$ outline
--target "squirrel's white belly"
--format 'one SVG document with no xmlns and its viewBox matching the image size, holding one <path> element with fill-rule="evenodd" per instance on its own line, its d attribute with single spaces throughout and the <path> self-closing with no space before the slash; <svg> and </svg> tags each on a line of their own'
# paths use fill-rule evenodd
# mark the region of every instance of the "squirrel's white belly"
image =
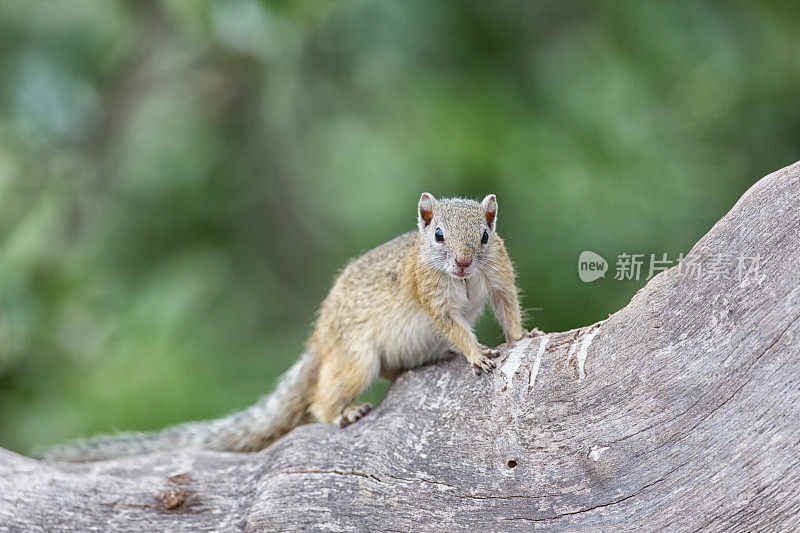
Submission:
<svg viewBox="0 0 800 533">
<path fill-rule="evenodd" d="M 435 326 L 424 310 L 411 308 L 405 313 L 392 315 L 395 320 L 391 325 L 387 324 L 377 336 L 376 340 L 381 354 L 381 361 L 384 366 L 397 369 L 411 368 L 444 358 L 451 346 Z M 473 276 L 466 280 L 450 280 L 450 301 L 454 303 L 454 310 L 472 327 L 484 308 L 489 292 L 488 284 L 482 276 Z"/>
</svg>

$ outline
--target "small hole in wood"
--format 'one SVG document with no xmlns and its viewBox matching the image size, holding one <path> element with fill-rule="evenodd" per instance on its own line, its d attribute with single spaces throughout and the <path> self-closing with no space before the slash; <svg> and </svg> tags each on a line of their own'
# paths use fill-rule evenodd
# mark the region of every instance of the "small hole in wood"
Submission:
<svg viewBox="0 0 800 533">
<path fill-rule="evenodd" d="M 517 466 L 517 462 L 514 460 L 509 460 L 507 464 L 508 467 L 510 468 L 514 468 Z"/>
</svg>

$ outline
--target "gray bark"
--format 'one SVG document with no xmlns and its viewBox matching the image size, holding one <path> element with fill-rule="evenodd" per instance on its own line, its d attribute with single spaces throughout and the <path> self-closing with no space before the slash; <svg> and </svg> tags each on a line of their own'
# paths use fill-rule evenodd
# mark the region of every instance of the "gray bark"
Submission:
<svg viewBox="0 0 800 533">
<path fill-rule="evenodd" d="M 317 424 L 302 426 L 261 453 L 239 454 L 198 451 L 177 451 L 88 464 L 47 464 L 0 449 L 0 530 L 48 531 L 69 530 L 458 531 L 589 530 L 704 531 L 800 531 L 800 176 L 800 162 L 759 180 L 689 254 L 703 267 L 699 277 L 672 269 L 653 278 L 623 309 L 598 324 L 502 346 L 503 354 L 493 375 L 474 377 L 462 357 L 402 374 L 392 387 L 382 405 L 363 420 L 345 429 Z M 758 271 L 739 276 L 735 267 L 740 257 L 760 257 Z M 721 258 L 732 262 L 731 273 L 712 274 Z"/>
</svg>

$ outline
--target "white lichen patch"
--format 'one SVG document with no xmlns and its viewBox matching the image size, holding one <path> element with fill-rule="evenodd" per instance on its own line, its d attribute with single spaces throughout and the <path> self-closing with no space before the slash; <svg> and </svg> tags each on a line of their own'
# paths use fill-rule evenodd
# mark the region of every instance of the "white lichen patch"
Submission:
<svg viewBox="0 0 800 533">
<path fill-rule="evenodd" d="M 507 386 L 510 388 L 512 384 L 513 377 L 519 368 L 525 351 L 535 338 L 527 337 L 517 342 L 515 346 L 511 349 L 507 358 L 503 365 L 500 367 L 500 371 L 506 376 Z"/>
<path fill-rule="evenodd" d="M 542 357 L 546 347 L 549 340 L 549 335 L 544 335 L 539 337 L 541 340 L 533 365 L 531 371 L 529 381 L 529 391 L 533 390 L 538 372 L 540 367 Z"/>
<path fill-rule="evenodd" d="M 596 462 L 600 460 L 601 455 L 609 449 L 609 447 L 601 447 L 597 445 L 593 445 L 589 453 L 589 458 Z"/>
<path fill-rule="evenodd" d="M 579 376 L 579 380 L 585 378 L 585 373 L 584 368 L 589 346 L 597 333 L 598 333 L 599 329 L 594 329 L 586 334 L 583 339 L 577 354 L 577 364 Z"/>
</svg>

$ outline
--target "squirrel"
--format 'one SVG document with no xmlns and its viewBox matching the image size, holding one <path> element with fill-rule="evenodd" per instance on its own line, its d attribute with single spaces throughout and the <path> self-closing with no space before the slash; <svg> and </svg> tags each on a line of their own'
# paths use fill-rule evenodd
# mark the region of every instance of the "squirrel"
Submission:
<svg viewBox="0 0 800 533">
<path fill-rule="evenodd" d="M 476 375 L 493 370 L 498 351 L 479 344 L 472 328 L 488 299 L 509 343 L 531 334 L 523 329 L 514 269 L 502 239 L 496 232 L 498 205 L 494 194 L 487 195 L 482 202 L 458 198 L 436 200 L 430 193 L 422 193 L 417 207 L 418 230 L 403 234 L 351 261 L 341 272 L 321 306 L 313 332 L 301 357 L 280 379 L 275 390 L 250 407 L 220 419 L 185 423 L 152 433 L 125 433 L 115 436 L 103 436 L 52 448 L 40 455 L 46 460 L 89 461 L 181 448 L 194 448 L 251 453 L 262 449 L 310 418 L 346 427 L 366 415 L 373 408 L 368 404 L 353 403 L 379 375 L 391 381 L 402 371 L 449 357 L 456 349 L 464 355 Z"/>
</svg>

